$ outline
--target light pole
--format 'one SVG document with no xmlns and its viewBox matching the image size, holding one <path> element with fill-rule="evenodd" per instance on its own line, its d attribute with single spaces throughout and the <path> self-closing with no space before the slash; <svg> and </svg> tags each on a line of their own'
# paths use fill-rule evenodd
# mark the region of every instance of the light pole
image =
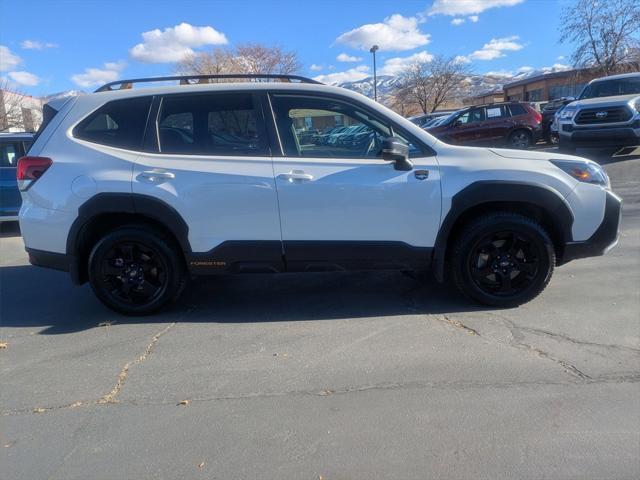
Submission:
<svg viewBox="0 0 640 480">
<path fill-rule="evenodd" d="M 373 45 L 370 50 L 370 53 L 374 54 L 373 55 L 373 63 L 374 85 L 374 100 L 377 101 L 377 82 L 376 61 L 376 51 L 380 49 L 379 48 L 378 45 Z"/>
</svg>

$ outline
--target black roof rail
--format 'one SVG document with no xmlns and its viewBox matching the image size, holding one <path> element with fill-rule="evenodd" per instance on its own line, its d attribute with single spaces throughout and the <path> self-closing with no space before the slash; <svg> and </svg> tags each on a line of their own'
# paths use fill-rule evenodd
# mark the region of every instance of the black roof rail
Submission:
<svg viewBox="0 0 640 480">
<path fill-rule="evenodd" d="M 128 79 L 119 80 L 107 83 L 97 89 L 94 93 L 99 92 L 128 89 L 132 88 L 134 83 L 146 83 L 166 81 L 180 81 L 181 85 L 188 84 L 211 83 L 207 80 L 234 79 L 246 79 L 255 81 L 262 80 L 278 80 L 292 83 L 296 82 L 300 83 L 321 84 L 321 82 L 305 77 L 297 75 L 275 74 L 215 74 L 213 75 L 182 75 Z M 112 87 L 119 85 L 119 88 Z"/>
</svg>

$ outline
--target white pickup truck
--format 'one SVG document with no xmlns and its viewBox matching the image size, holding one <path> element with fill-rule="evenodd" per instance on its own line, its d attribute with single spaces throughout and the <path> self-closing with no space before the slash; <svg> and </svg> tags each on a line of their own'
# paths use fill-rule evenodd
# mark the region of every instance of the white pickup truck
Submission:
<svg viewBox="0 0 640 480">
<path fill-rule="evenodd" d="M 569 104 L 560 112 L 558 121 L 559 125 L 559 148 L 565 152 L 574 152 L 577 147 L 623 147 L 640 145 L 640 72 L 605 77 L 593 80 L 586 86 L 576 101 Z"/>
</svg>

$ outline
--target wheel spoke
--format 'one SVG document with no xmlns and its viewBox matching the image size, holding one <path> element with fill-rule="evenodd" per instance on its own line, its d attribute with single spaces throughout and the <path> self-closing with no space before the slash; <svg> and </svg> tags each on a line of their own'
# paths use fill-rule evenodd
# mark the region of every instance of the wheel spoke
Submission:
<svg viewBox="0 0 640 480">
<path fill-rule="evenodd" d="M 123 255 L 124 260 L 128 262 L 132 262 L 134 259 L 134 254 L 133 249 L 135 248 L 131 245 L 121 245 L 120 249 Z"/>
<path fill-rule="evenodd" d="M 512 290 L 512 286 L 511 277 L 509 273 L 505 274 L 502 274 L 499 278 L 499 280 L 500 286 L 498 291 L 501 293 L 510 293 Z"/>
<path fill-rule="evenodd" d="M 476 278 L 480 279 L 484 279 L 485 278 L 493 273 L 493 269 L 491 265 L 487 265 L 487 266 L 479 268 L 475 267 L 472 268 L 472 275 Z"/>
<path fill-rule="evenodd" d="M 113 260 L 109 260 L 102 264 L 102 273 L 103 275 L 108 277 L 110 276 L 117 277 L 122 275 L 122 268 L 117 267 L 111 264 Z"/>
<path fill-rule="evenodd" d="M 136 292 L 146 297 L 153 297 L 154 295 L 157 291 L 159 287 L 159 286 L 154 285 L 148 281 L 144 280 L 140 286 L 136 288 Z"/>
<path fill-rule="evenodd" d="M 516 267 L 520 272 L 528 274 L 532 274 L 534 273 L 536 269 L 537 263 L 531 262 L 521 262 Z"/>
</svg>

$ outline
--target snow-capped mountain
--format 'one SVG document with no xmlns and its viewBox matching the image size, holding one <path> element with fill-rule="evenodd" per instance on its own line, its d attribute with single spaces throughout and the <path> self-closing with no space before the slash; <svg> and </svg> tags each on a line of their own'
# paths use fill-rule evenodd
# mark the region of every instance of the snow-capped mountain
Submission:
<svg viewBox="0 0 640 480">
<path fill-rule="evenodd" d="M 460 93 L 460 97 L 467 97 L 477 95 L 486 92 L 502 89 L 504 85 L 514 82 L 537 76 L 569 70 L 569 66 L 557 64 L 550 67 L 544 67 L 539 69 L 535 69 L 530 67 L 523 67 L 514 73 L 508 72 L 491 72 L 484 74 L 472 75 L 466 78 Z M 360 93 L 369 97 L 373 97 L 373 76 L 356 81 L 340 83 L 338 86 Z M 400 77 L 389 75 L 382 75 L 377 77 L 377 88 L 379 97 L 384 98 L 393 92 L 400 82 Z"/>
</svg>

